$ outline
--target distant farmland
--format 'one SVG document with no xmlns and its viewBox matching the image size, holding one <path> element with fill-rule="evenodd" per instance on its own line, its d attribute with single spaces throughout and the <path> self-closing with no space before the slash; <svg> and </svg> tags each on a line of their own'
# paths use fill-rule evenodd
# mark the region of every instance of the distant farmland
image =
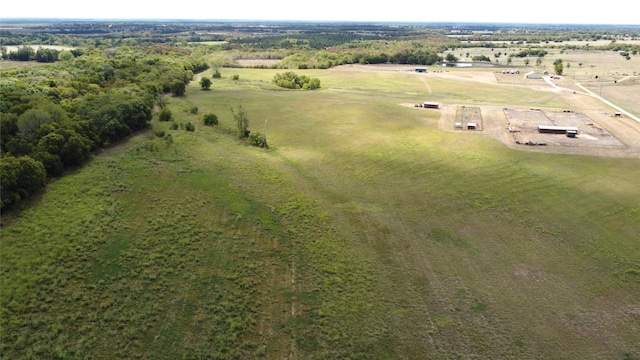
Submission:
<svg viewBox="0 0 640 360">
<path fill-rule="evenodd" d="M 440 129 L 441 116 L 456 104 L 500 109 L 507 105 L 520 108 L 543 107 L 556 111 L 574 106 L 574 98 L 528 86 L 508 86 L 484 80 L 492 76 L 467 72 L 418 75 L 411 71 L 348 66 L 327 70 L 296 70 L 300 74 L 321 78 L 322 88 L 315 91 L 285 91 L 271 83 L 277 70 L 223 68 L 208 92 L 193 81 L 184 96 L 167 99 L 175 123 L 153 121 L 153 130 L 104 151 L 86 166 L 52 183 L 39 199 L 2 229 L 2 265 L 3 309 L 3 354 L 9 358 L 25 358 L 38 353 L 61 357 L 124 358 L 410 359 L 489 358 L 531 359 L 592 358 L 626 359 L 640 357 L 640 245 L 637 240 L 640 233 L 640 158 L 576 155 L 516 150 L 493 136 Z M 268 132 L 269 151 L 238 141 L 230 107 L 239 105 L 248 111 L 251 131 Z M 205 127 L 199 119 L 203 113 L 215 113 L 221 121 L 217 127 Z M 437 100 L 443 109 L 419 109 L 401 104 Z M 183 130 L 188 121 L 197 125 L 194 133 Z"/>
</svg>

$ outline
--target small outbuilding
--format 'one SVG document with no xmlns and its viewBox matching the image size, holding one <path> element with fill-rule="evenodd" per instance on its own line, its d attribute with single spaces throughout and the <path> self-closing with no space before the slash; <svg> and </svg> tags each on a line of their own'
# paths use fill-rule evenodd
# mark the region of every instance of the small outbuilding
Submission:
<svg viewBox="0 0 640 360">
<path fill-rule="evenodd" d="M 524 77 L 527 79 L 540 79 L 542 78 L 541 75 L 533 71 L 526 73 Z"/>
<path fill-rule="evenodd" d="M 427 73 L 427 68 L 425 67 L 416 67 L 415 70 L 415 72 L 420 73 Z"/>
<path fill-rule="evenodd" d="M 424 102 L 423 106 L 424 108 L 439 109 L 439 103 L 435 102 Z"/>
<path fill-rule="evenodd" d="M 538 132 L 540 133 L 557 134 L 566 134 L 570 133 L 574 135 L 578 134 L 578 130 L 576 127 L 560 126 L 553 126 L 539 125 L 538 128 Z"/>
</svg>

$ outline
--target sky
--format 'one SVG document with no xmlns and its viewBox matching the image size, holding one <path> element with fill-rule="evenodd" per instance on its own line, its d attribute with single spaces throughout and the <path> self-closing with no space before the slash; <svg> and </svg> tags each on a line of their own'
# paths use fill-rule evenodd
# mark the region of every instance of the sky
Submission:
<svg viewBox="0 0 640 360">
<path fill-rule="evenodd" d="M 399 2 L 391 1 L 366 1 L 323 0 L 315 1 L 289 0 L 253 0 L 165 1 L 151 2 L 131 0 L 112 0 L 101 2 L 70 0 L 34 0 L 24 1 L 6 0 L 0 8 L 0 18 L 63 18 L 86 19 L 161 19 L 226 20 L 265 20 L 387 22 L 468 22 L 493 23 L 594 24 L 640 25 L 640 16 L 635 6 L 629 0 L 611 0 L 591 4 L 566 0 L 507 1 L 503 0 L 457 0 L 443 1 L 407 0 Z"/>
</svg>

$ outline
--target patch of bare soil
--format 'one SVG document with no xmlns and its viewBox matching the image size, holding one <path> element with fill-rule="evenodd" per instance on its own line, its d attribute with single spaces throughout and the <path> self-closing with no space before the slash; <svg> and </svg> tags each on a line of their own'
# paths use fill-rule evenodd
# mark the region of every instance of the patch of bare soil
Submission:
<svg viewBox="0 0 640 360">
<path fill-rule="evenodd" d="M 591 112 L 592 117 L 582 113 L 564 113 L 553 110 L 507 109 L 495 106 L 479 106 L 483 123 L 482 131 L 469 131 L 456 128 L 455 124 L 458 118 L 458 106 L 449 104 L 441 107 L 441 115 L 438 126 L 443 131 L 466 133 L 481 133 L 501 141 L 510 148 L 523 151 L 616 157 L 627 157 L 640 158 L 640 124 L 629 118 L 611 116 L 596 112 Z M 537 125 L 553 125 L 558 126 L 573 126 L 578 128 L 579 134 L 576 138 L 570 138 L 563 134 L 539 134 Z M 603 116 L 593 116 L 599 114 Z"/>
<path fill-rule="evenodd" d="M 611 107 L 606 100 L 578 90 L 583 90 L 567 78 L 552 79 L 547 76 L 542 80 L 525 79 L 522 75 L 504 75 L 508 80 L 503 79 L 503 75 L 492 71 L 462 71 L 448 72 L 444 71 L 433 74 L 439 77 L 500 84 L 507 86 L 526 86 L 546 91 L 551 91 L 566 98 L 571 105 L 568 113 L 542 109 L 533 114 L 530 109 L 521 109 L 520 115 L 524 116 L 524 121 L 529 121 L 527 133 L 515 132 L 509 130 L 510 120 L 502 107 L 478 106 L 482 123 L 482 134 L 498 139 L 511 148 L 526 151 L 617 157 L 633 157 L 640 158 L 640 122 L 630 114 L 615 115 L 617 109 Z M 441 104 L 441 116 L 438 127 L 445 131 L 457 131 L 454 123 L 459 122 L 458 104 Z M 578 128 L 579 134 L 577 138 L 569 138 L 562 134 L 538 134 L 537 125 L 573 126 Z M 526 119 L 531 115 L 543 115 L 541 118 Z M 536 146 L 522 144 L 545 144 Z"/>
<path fill-rule="evenodd" d="M 242 66 L 245 67 L 260 67 L 264 66 L 269 67 L 277 64 L 282 60 L 276 59 L 237 59 L 236 62 Z"/>
<path fill-rule="evenodd" d="M 348 71 L 371 72 L 381 72 L 379 71 L 388 72 L 414 72 L 417 66 L 415 65 L 384 64 L 369 64 L 365 65 L 361 64 L 350 64 L 346 65 L 342 65 L 330 68 L 329 71 Z"/>
<path fill-rule="evenodd" d="M 573 81 L 565 77 L 552 78 L 547 75 L 540 79 L 526 79 L 522 74 L 504 74 L 494 71 L 479 70 L 449 71 L 439 67 L 434 67 L 428 74 L 436 77 L 513 86 L 522 86 L 555 93 L 566 98 L 571 105 L 571 112 L 558 114 L 553 110 L 537 110 L 536 114 L 544 117 L 529 119 L 528 132 L 509 130 L 510 120 L 503 107 L 493 106 L 472 106 L 469 110 L 461 113 L 463 118 L 482 119 L 481 128 L 473 131 L 463 130 L 467 133 L 481 133 L 499 140 L 511 148 L 524 151 L 616 157 L 629 157 L 640 158 L 640 122 L 626 115 L 615 116 L 616 109 L 612 108 L 605 100 L 586 92 Z M 455 127 L 456 122 L 460 122 L 459 104 L 440 104 L 440 112 L 439 129 L 446 131 L 462 131 Z M 333 68 L 342 71 L 379 71 L 408 72 L 415 71 L 415 66 L 390 64 L 366 65 L 352 64 Z M 538 134 L 537 125 L 573 126 L 578 127 L 579 135 L 575 138 L 569 138 L 562 134 Z M 406 103 L 401 106 L 415 107 L 417 111 L 432 111 Z M 529 109 L 522 109 L 520 113 L 527 120 Z M 542 145 L 532 146 L 525 143 Z"/>
</svg>

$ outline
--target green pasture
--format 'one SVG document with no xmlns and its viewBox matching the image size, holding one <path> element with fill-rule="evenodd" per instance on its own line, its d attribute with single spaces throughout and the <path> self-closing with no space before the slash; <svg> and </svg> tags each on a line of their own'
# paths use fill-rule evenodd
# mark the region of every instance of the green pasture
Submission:
<svg viewBox="0 0 640 360">
<path fill-rule="evenodd" d="M 87 165 L 50 184 L 43 194 L 1 229 L 2 343 L 0 350 L 5 358 L 328 359 L 578 359 L 587 358 L 634 359 L 640 356 L 640 160 L 521 152 L 488 137 L 438 131 L 439 111 L 400 106 L 429 100 L 450 104 L 476 104 L 561 108 L 568 106 L 550 95 L 529 89 L 429 78 L 403 73 L 307 70 L 295 73 L 321 78 L 320 91 L 283 90 L 270 83 L 277 70 L 225 69 L 208 92 L 193 83 L 184 97 L 168 99 L 175 123 L 196 123 L 196 131 L 171 130 L 170 123 L 153 122 L 153 129 L 102 152 Z M 249 113 L 251 131 L 267 131 L 270 150 L 253 147 L 237 139 L 230 108 L 240 105 Z M 206 128 L 198 119 L 208 111 L 219 115 L 220 125 Z M 162 139 L 153 133 L 164 130 Z"/>
</svg>

